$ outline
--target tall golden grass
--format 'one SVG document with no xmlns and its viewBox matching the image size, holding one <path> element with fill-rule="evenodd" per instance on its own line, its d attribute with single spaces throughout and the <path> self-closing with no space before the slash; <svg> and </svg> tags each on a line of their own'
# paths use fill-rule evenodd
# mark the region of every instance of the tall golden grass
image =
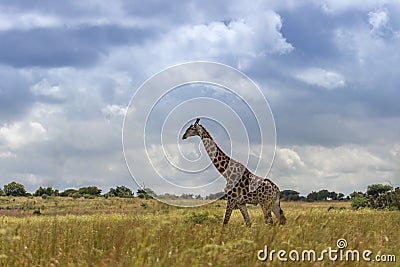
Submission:
<svg viewBox="0 0 400 267">
<path fill-rule="evenodd" d="M 351 210 L 348 203 L 282 203 L 288 223 L 283 226 L 264 224 L 260 207 L 250 206 L 249 212 L 253 222 L 252 227 L 247 228 L 239 211 L 234 211 L 228 226 L 222 228 L 222 220 L 225 209 L 225 201 L 218 201 L 198 208 L 177 208 L 160 203 L 155 200 L 105 198 L 89 199 L 52 198 L 44 200 L 40 198 L 10 198 L 2 197 L 0 201 L 0 238 L 0 266 L 400 266 L 400 211 Z M 272 262 L 268 259 L 264 262 L 257 259 L 257 252 L 267 245 L 269 250 L 307 250 L 312 249 L 318 252 L 331 247 L 336 248 L 336 241 L 343 237 L 348 243 L 346 249 L 369 250 L 373 252 L 371 258 L 378 254 L 396 256 L 396 262 L 381 263 L 360 261 L 332 261 L 327 257 L 322 261 L 281 262 L 275 257 Z"/>
</svg>

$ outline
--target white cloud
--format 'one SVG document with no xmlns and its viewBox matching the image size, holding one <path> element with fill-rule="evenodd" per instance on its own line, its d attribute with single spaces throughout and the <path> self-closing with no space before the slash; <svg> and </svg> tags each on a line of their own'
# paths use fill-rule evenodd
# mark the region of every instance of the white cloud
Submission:
<svg viewBox="0 0 400 267">
<path fill-rule="evenodd" d="M 383 9 L 383 10 L 372 11 L 368 13 L 369 19 L 369 23 L 370 23 L 372 27 L 372 31 L 379 31 L 381 28 L 386 27 L 389 21 L 389 17 L 386 10 Z"/>
<path fill-rule="evenodd" d="M 400 157 L 400 144 L 396 145 L 390 150 L 391 155 L 395 157 Z"/>
<path fill-rule="evenodd" d="M 299 170 L 299 169 L 304 167 L 305 165 L 303 161 L 300 157 L 297 152 L 291 149 L 287 148 L 281 148 L 277 149 L 276 157 L 278 162 L 282 163 L 284 167 L 294 171 Z"/>
<path fill-rule="evenodd" d="M 40 142 L 46 140 L 47 134 L 47 130 L 40 123 L 36 122 L 16 122 L 10 125 L 4 124 L 0 129 L 0 140 L 5 146 L 16 149 L 16 148 L 20 148 L 31 143 Z"/>
<path fill-rule="evenodd" d="M 384 183 L 388 181 L 398 184 L 397 177 L 393 176 L 397 168 L 396 164 L 396 156 L 387 157 L 388 148 L 376 150 L 371 146 L 346 146 L 328 147 L 304 145 L 306 146 L 278 147 L 276 159 L 272 171 L 272 179 L 283 189 L 293 189 L 298 190 L 306 194 L 313 190 L 327 189 L 348 194 L 355 190 L 359 190 L 364 191 L 367 185 L 373 183 Z"/>
<path fill-rule="evenodd" d="M 333 89 L 345 86 L 346 85 L 346 81 L 343 75 L 334 71 L 324 69 L 320 68 L 310 68 L 301 71 L 296 74 L 295 77 L 300 80 L 309 84 L 319 86 L 328 89 Z"/>
<path fill-rule="evenodd" d="M 62 25 L 60 20 L 56 17 L 49 15 L 28 12 L 22 13 L 13 13 L 7 12 L 4 10 L 0 10 L 0 31 L 5 31 L 15 29 L 19 29 L 26 30 L 34 28 L 45 28 L 58 27 Z"/>
<path fill-rule="evenodd" d="M 394 39 L 398 39 L 400 35 L 400 32 L 396 31 L 391 25 L 389 12 L 386 8 L 381 8 L 376 10 L 368 12 L 369 21 L 368 19 L 370 26 L 371 24 L 371 31 L 370 29 L 371 34 L 379 37 L 383 39 Z"/>
<path fill-rule="evenodd" d="M 111 116 L 113 115 L 120 116 L 124 116 L 126 112 L 126 107 L 122 107 L 118 105 L 112 104 L 113 105 L 108 105 L 106 106 L 102 109 L 102 113 L 107 116 Z"/>
<path fill-rule="evenodd" d="M 328 176 L 343 173 L 347 173 L 358 172 L 359 170 L 371 168 L 374 169 L 387 169 L 387 163 L 378 156 L 373 154 L 373 153 L 364 147 L 356 146 L 341 146 L 332 148 L 322 147 L 309 147 L 304 151 L 304 155 L 309 161 L 309 165 L 324 172 Z"/>
<path fill-rule="evenodd" d="M 258 14 L 242 15 L 233 18 L 227 22 L 214 20 L 199 24 L 195 24 L 187 23 L 178 25 L 161 35 L 156 39 L 149 40 L 143 44 L 114 49 L 112 50 L 107 59 L 114 63 L 130 66 L 132 61 L 139 62 L 146 62 L 145 66 L 141 66 L 140 71 L 150 74 L 160 69 L 160 66 L 166 67 L 179 62 L 194 60 L 214 60 L 226 62 L 234 59 L 233 65 L 237 65 L 244 69 L 251 65 L 252 59 L 259 57 L 268 56 L 272 54 L 281 54 L 290 53 L 294 48 L 284 37 L 280 31 L 282 26 L 282 19 L 278 14 L 272 11 L 269 11 Z M 156 67 L 151 65 L 156 63 Z"/>
<path fill-rule="evenodd" d="M 391 3 L 396 3 L 396 0 L 350 0 L 352 1 L 344 0 L 322 0 L 324 1 L 316 0 L 318 1 L 314 1 L 317 5 L 321 6 L 322 10 L 330 14 L 335 13 L 339 13 L 351 10 L 359 10 L 361 11 L 370 10 L 375 7 L 380 6 Z"/>
<path fill-rule="evenodd" d="M 52 97 L 57 99 L 61 99 L 65 97 L 62 93 L 60 86 L 56 84 L 50 84 L 48 80 L 45 78 L 35 84 L 31 87 L 31 91 L 36 95 L 41 96 L 47 96 Z"/>
<path fill-rule="evenodd" d="M 349 59 L 347 65 L 341 65 L 342 69 L 346 68 L 347 78 L 354 84 L 358 84 L 358 88 L 375 89 L 388 86 L 395 86 L 386 83 L 392 79 L 388 77 L 398 77 L 398 67 L 399 55 L 398 48 L 400 44 L 400 34 L 391 23 L 389 12 L 383 8 L 379 8 L 372 11 L 365 12 L 365 16 L 368 22 L 344 27 L 340 27 L 334 30 L 334 41 L 338 50 Z M 355 63 L 350 63 L 351 57 Z"/>
<path fill-rule="evenodd" d="M 141 28 L 148 27 L 154 27 L 158 21 L 152 18 L 147 17 L 131 16 L 123 11 L 118 1 L 114 1 L 105 5 L 97 3 L 81 5 L 80 1 L 75 1 L 76 7 L 89 12 L 84 15 L 68 16 L 55 12 L 51 15 L 40 12 L 16 10 L 0 9 L 0 31 L 21 30 L 60 28 L 72 28 L 81 27 L 82 25 L 91 26 L 104 26 L 115 25 L 123 27 Z M 95 8 L 103 13 L 102 16 L 96 16 L 88 13 L 94 12 L 91 8 Z"/>
<path fill-rule="evenodd" d="M 11 158 L 9 157 L 15 158 L 18 156 L 10 151 L 6 151 L 8 152 L 0 152 L 0 158 Z"/>
</svg>

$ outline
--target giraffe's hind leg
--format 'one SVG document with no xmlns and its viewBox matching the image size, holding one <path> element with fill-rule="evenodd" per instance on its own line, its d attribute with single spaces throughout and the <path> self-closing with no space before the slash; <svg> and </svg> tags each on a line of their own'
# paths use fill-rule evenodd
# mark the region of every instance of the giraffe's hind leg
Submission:
<svg viewBox="0 0 400 267">
<path fill-rule="evenodd" d="M 283 211 L 280 207 L 280 201 L 278 197 L 274 202 L 272 206 L 272 210 L 278 220 L 281 225 L 284 225 L 286 222 L 286 217 L 284 215 Z"/>
<path fill-rule="evenodd" d="M 228 199 L 227 204 L 225 215 L 223 223 L 223 225 L 227 225 L 230 219 L 230 217 L 235 206 L 235 202 L 231 199 Z"/>
<path fill-rule="evenodd" d="M 251 226 L 251 222 L 250 218 L 248 214 L 247 208 L 245 204 L 241 204 L 243 205 L 239 205 L 239 208 L 242 214 L 247 226 L 249 227 Z"/>
</svg>

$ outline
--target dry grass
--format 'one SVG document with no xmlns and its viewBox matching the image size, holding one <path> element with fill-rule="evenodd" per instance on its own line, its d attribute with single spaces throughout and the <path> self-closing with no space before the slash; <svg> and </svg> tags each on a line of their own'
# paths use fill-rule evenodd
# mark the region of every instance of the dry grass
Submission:
<svg viewBox="0 0 400 267">
<path fill-rule="evenodd" d="M 297 250 L 312 249 L 319 251 L 331 247 L 335 250 L 337 238 L 345 238 L 348 243 L 347 249 L 370 250 L 375 254 L 396 254 L 397 265 L 400 260 L 400 212 L 391 211 L 351 210 L 348 203 L 282 203 L 288 220 L 286 226 L 268 226 L 263 223 L 260 207 L 250 207 L 249 212 L 254 225 L 250 228 L 246 227 L 239 211 L 235 211 L 228 226 L 222 229 L 222 218 L 224 214 L 224 201 L 219 201 L 199 208 L 177 208 L 165 205 L 154 200 L 102 198 L 88 200 L 82 199 L 55 198 L 44 200 L 40 198 L 0 198 L 0 211 L 4 213 L 13 212 L 18 216 L 0 216 L 0 266 L 201 266 L 279 266 L 283 264 L 275 258 L 273 262 L 262 262 L 257 260 L 257 251 L 268 245 L 269 249 Z M 295 266 L 367 266 L 366 262 L 330 261 L 327 256 L 323 262 L 287 262 L 283 265 Z M 393 263 L 380 263 L 375 266 L 397 266 Z M 32 213 L 38 209 L 41 215 L 36 216 Z"/>
</svg>

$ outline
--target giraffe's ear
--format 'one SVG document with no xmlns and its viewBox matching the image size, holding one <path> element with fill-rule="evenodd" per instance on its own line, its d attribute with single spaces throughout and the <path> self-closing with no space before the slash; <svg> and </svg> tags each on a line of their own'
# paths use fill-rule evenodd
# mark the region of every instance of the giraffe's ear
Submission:
<svg viewBox="0 0 400 267">
<path fill-rule="evenodd" d="M 198 117 L 195 122 L 195 124 L 198 124 L 200 120 Z"/>
</svg>

